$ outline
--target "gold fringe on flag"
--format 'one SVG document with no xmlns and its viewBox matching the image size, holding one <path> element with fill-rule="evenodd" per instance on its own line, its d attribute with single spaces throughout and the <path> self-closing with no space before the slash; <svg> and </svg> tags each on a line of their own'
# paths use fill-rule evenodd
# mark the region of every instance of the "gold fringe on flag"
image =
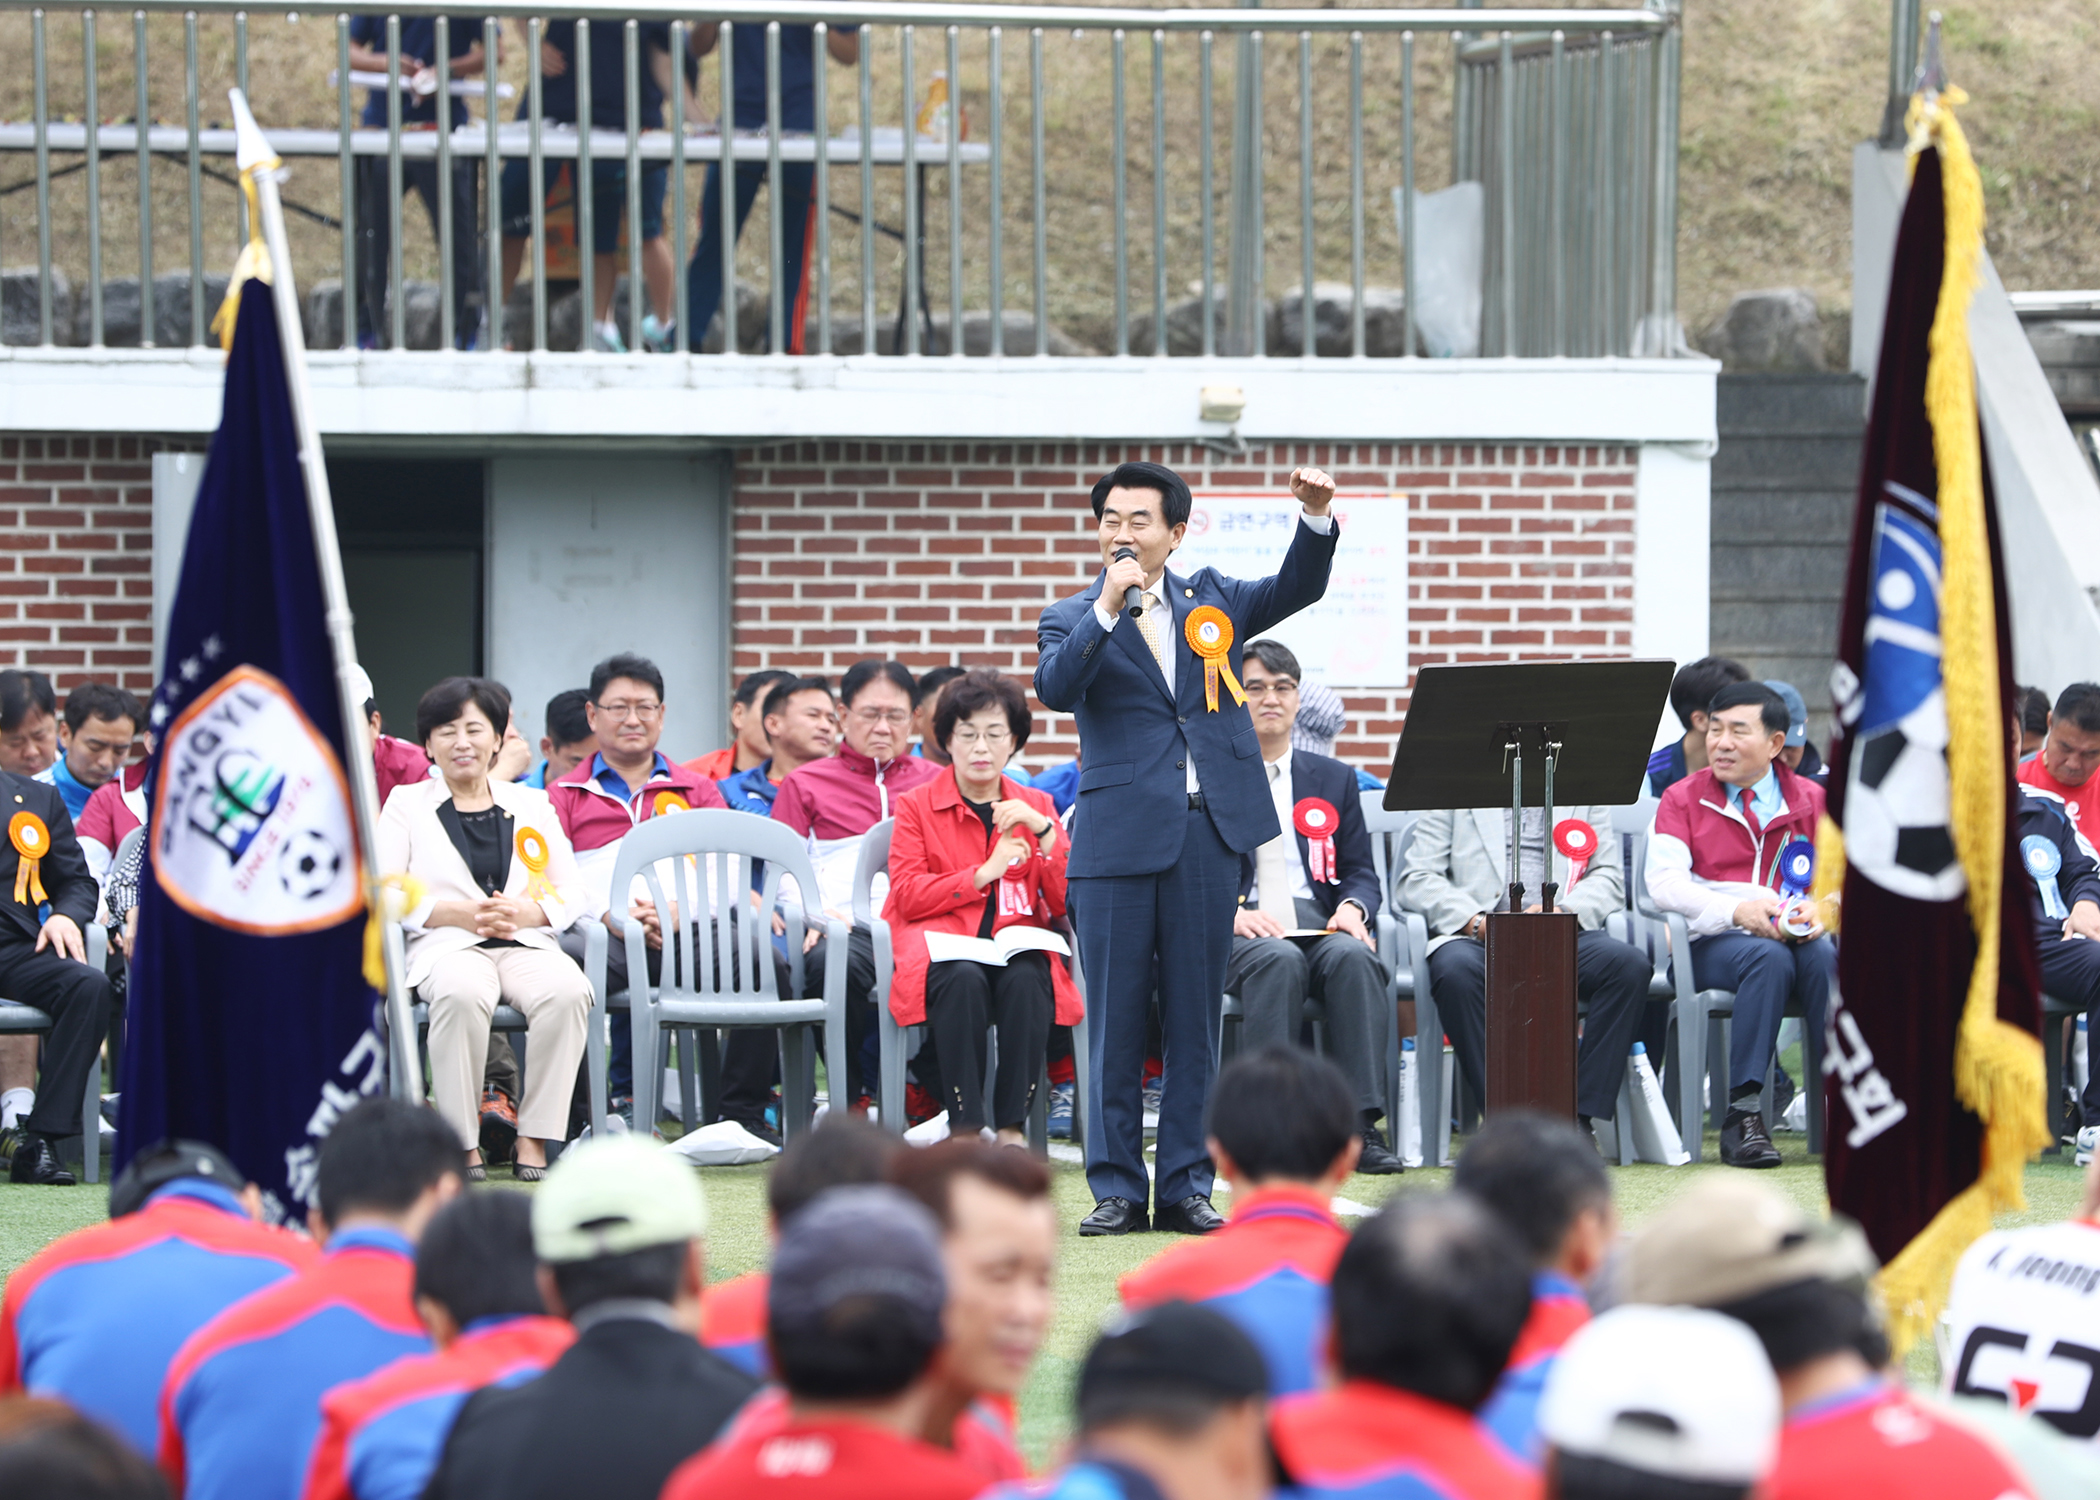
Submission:
<svg viewBox="0 0 2100 1500">
<path fill-rule="evenodd" d="M 1878 1279 L 1898 1354 L 1932 1328 L 1962 1252 L 1991 1226 L 1993 1212 L 2022 1208 L 2022 1165 L 2049 1144 L 2042 1051 L 2037 1037 L 1998 1018 L 2006 802 L 2006 737 L 1973 364 L 1966 320 L 1979 273 L 1984 211 L 1979 173 L 1952 108 L 1967 97 L 1952 87 L 1936 97 L 1914 96 L 1907 117 L 1912 162 L 1929 145 L 1939 152 L 1946 221 L 1943 280 L 1930 336 L 1925 402 L 1934 440 L 1943 572 L 1941 612 L 1953 837 L 1967 879 L 1967 906 L 1977 939 L 1976 957 L 1959 1026 L 1954 1067 L 1956 1097 L 1984 1123 L 1977 1181 L 1954 1197 L 1882 1270 Z"/>
<path fill-rule="evenodd" d="M 275 169 L 281 163 L 275 157 L 241 173 L 240 182 L 246 201 L 251 237 L 240 253 L 230 278 L 228 289 L 210 324 L 211 331 L 219 339 L 223 352 L 230 354 L 243 284 L 252 278 L 272 285 L 272 269 L 263 233 L 254 171 Z"/>
</svg>

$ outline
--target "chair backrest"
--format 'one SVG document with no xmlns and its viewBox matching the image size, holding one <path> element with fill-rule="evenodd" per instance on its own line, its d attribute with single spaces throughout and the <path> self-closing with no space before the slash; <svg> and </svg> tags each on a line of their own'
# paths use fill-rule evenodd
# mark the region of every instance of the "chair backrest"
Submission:
<svg viewBox="0 0 2100 1500">
<path fill-rule="evenodd" d="M 863 838 L 859 849 L 852 896 L 852 914 L 856 925 L 870 925 L 879 915 L 875 887 L 878 877 L 884 878 L 886 895 L 887 864 L 894 827 L 894 819 L 885 819 L 873 826 Z"/>
<path fill-rule="evenodd" d="M 114 870 L 123 864 L 136 846 L 143 842 L 147 831 L 146 825 L 142 824 L 123 836 L 113 853 L 110 869 Z"/>
<path fill-rule="evenodd" d="M 776 914 L 784 918 L 790 970 L 798 992 L 802 975 L 802 932 L 809 921 L 822 922 L 821 911 L 808 913 L 781 892 L 783 879 L 792 879 L 806 902 L 820 890 L 804 839 L 782 824 L 727 809 L 696 809 L 646 820 L 621 839 L 610 888 L 619 900 L 640 880 L 662 919 L 663 954 L 659 992 L 662 997 L 779 999 L 773 964 L 772 921 Z M 646 955 L 639 925 L 630 923 L 626 939 L 630 974 L 645 973 Z"/>
<path fill-rule="evenodd" d="M 1383 804 L 1383 789 L 1360 791 L 1360 802 L 1366 826 L 1372 837 L 1375 867 L 1381 898 L 1389 908 L 1393 905 L 1393 883 L 1413 834 L 1414 814 L 1407 811 L 1388 811 Z"/>
</svg>

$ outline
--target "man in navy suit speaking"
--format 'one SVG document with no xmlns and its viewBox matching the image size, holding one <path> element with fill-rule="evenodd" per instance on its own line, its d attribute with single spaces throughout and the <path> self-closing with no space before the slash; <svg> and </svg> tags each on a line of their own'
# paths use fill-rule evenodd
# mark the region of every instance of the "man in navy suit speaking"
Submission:
<svg viewBox="0 0 2100 1500">
<path fill-rule="evenodd" d="M 1081 741 L 1081 771 L 1069 861 L 1070 899 L 1089 993 L 1090 1071 L 1095 1118 L 1085 1122 L 1089 1183 L 1098 1203 L 1079 1228 L 1082 1235 L 1122 1234 L 1148 1228 L 1141 1089 L 1149 1008 L 1158 993 L 1166 1065 L 1156 1141 L 1155 1228 L 1206 1234 L 1224 1223 L 1209 1200 L 1213 1176 L 1203 1129 L 1244 855 L 1281 835 L 1256 732 L 1238 685 L 1241 646 L 1324 595 L 1339 534 L 1330 510 L 1335 483 L 1317 468 L 1294 469 L 1289 482 L 1304 511 L 1277 575 L 1248 582 L 1205 569 L 1184 578 L 1165 566 L 1185 535 L 1192 502 L 1186 482 L 1163 465 L 1121 464 L 1091 490 L 1105 570 L 1089 588 L 1048 607 L 1039 621 L 1035 692 L 1047 708 L 1076 714 Z M 1126 590 L 1142 590 L 1141 612 L 1125 613 Z"/>
</svg>

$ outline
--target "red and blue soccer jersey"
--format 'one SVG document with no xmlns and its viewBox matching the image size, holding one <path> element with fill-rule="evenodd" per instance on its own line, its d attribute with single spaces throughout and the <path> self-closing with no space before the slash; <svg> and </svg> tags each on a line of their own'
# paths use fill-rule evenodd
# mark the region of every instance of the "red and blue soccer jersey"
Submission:
<svg viewBox="0 0 2100 1500">
<path fill-rule="evenodd" d="M 1407 1392 L 1369 1382 L 1350 1381 L 1330 1391 L 1284 1398 L 1271 1409 L 1270 1428 L 1273 1446 L 1292 1485 L 1283 1493 L 1318 1500 L 1540 1500 L 1540 1476 L 1505 1452 L 1470 1413 Z"/>
<path fill-rule="evenodd" d="M 1480 1420 L 1511 1453 L 1533 1464 L 1543 1459 L 1543 1448 L 1538 1431 L 1538 1410 L 1546 1382 L 1560 1349 L 1590 1320 L 1590 1308 L 1579 1286 L 1557 1272 L 1541 1271 L 1534 1275 L 1532 1310 L 1493 1394 L 1480 1411 Z"/>
<path fill-rule="evenodd" d="M 771 1376 L 766 1340 L 769 1275 L 757 1271 L 708 1287 L 702 1296 L 700 1341 L 702 1345 L 753 1377 L 764 1381 Z"/>
<path fill-rule="evenodd" d="M 1896 1385 L 1878 1377 L 1855 1388 L 1805 1404 L 1788 1413 L 1781 1434 L 1778 1460 L 1764 1490 L 1771 1500 L 1850 1500 L 1863 1495 L 1931 1496 L 1935 1500 L 2025 1500 L 2033 1493 L 2018 1471 L 1981 1438 L 1934 1415 Z"/>
<path fill-rule="evenodd" d="M 1280 1184 L 1251 1191 L 1235 1202 L 1227 1227 L 1209 1236 L 1188 1239 L 1123 1277 L 1119 1289 L 1124 1305 L 1137 1310 L 1177 1300 L 1206 1305 L 1228 1317 L 1251 1337 L 1267 1361 L 1272 1396 L 1316 1389 L 1329 1341 L 1329 1282 L 1349 1235 L 1335 1220 L 1325 1197 L 1310 1187 Z"/>
<path fill-rule="evenodd" d="M 311 1269 L 238 1302 L 198 1331 L 176 1355 L 162 1392 L 159 1461 L 175 1495 L 190 1500 L 298 1500 L 321 1422 L 323 1394 L 406 1356 L 427 1353 L 431 1347 L 412 1306 L 412 1246 L 396 1232 L 376 1227 L 357 1227 L 331 1236 L 325 1255 Z"/>
<path fill-rule="evenodd" d="M 150 1459 L 158 1447 L 160 1390 L 170 1362 L 192 1334 L 233 1303 L 316 1262 L 319 1253 L 308 1239 L 253 1222 L 232 1190 L 201 1178 L 186 1178 L 160 1189 L 135 1213 L 67 1235 L 49 1246 L 8 1278 L 0 1310 L 0 1396 L 18 1391 L 61 1399 L 118 1431 Z"/>
<path fill-rule="evenodd" d="M 333 1389 L 322 1399 L 322 1427 L 305 1483 L 304 1500 L 418 1500 L 429 1484 L 458 1411 L 470 1394 L 486 1386 L 511 1384 L 543 1373 L 575 1340 L 570 1323 L 546 1316 L 514 1316 L 476 1320 L 444 1351 L 399 1360 L 372 1375 Z"/>
</svg>

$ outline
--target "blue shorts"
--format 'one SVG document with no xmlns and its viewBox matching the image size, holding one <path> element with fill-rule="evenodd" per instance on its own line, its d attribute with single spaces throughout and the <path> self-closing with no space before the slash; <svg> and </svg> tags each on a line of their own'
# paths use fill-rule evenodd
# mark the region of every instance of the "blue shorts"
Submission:
<svg viewBox="0 0 2100 1500">
<path fill-rule="evenodd" d="M 618 249 L 620 228 L 626 209 L 627 165 L 624 159 L 593 159 L 591 166 L 594 253 L 609 256 Z M 525 158 L 512 158 L 505 162 L 500 181 L 501 234 L 507 238 L 525 238 L 531 233 L 530 160 Z M 641 236 L 645 241 L 663 236 L 663 215 L 668 183 L 668 162 L 645 162 L 642 166 L 641 197 L 642 218 Z M 542 193 L 562 166 L 575 167 L 575 163 L 542 158 Z"/>
</svg>

